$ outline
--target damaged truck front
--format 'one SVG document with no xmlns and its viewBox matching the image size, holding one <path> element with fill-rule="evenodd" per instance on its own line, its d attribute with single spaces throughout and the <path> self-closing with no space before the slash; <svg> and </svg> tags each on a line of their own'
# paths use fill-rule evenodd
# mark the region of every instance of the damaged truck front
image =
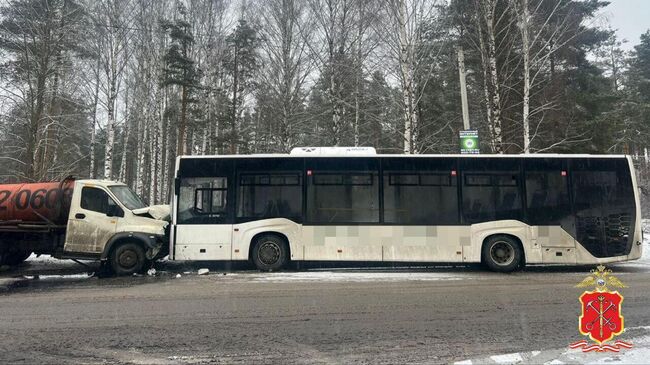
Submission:
<svg viewBox="0 0 650 365">
<path fill-rule="evenodd" d="M 49 254 L 57 258 L 82 259 L 98 259 L 108 264 L 116 275 L 127 275 L 143 271 L 150 262 L 167 254 L 169 208 L 164 206 L 146 207 L 135 193 L 123 183 L 100 180 L 66 180 L 57 182 L 0 185 L 0 265 L 16 265 L 27 259 L 32 253 Z"/>
</svg>

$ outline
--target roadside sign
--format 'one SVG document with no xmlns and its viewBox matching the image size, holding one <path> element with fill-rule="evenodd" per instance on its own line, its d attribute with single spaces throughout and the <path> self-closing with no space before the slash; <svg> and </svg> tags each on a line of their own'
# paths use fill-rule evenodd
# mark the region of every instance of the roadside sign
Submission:
<svg viewBox="0 0 650 365">
<path fill-rule="evenodd" d="M 460 154 L 480 154 L 479 147 L 479 139 L 477 130 L 463 130 L 459 132 L 460 142 Z"/>
</svg>

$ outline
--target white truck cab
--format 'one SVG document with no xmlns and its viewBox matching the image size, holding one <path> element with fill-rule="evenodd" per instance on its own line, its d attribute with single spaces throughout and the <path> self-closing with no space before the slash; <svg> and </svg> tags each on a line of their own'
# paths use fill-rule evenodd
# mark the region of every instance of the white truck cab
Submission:
<svg viewBox="0 0 650 365">
<path fill-rule="evenodd" d="M 146 207 L 134 191 L 123 183 L 105 180 L 75 180 L 71 199 L 64 244 L 61 257 L 99 257 L 103 262 L 108 262 L 115 273 L 119 275 L 131 274 L 142 270 L 147 262 L 166 254 L 168 238 L 166 232 L 169 208 L 164 206 Z"/>
</svg>

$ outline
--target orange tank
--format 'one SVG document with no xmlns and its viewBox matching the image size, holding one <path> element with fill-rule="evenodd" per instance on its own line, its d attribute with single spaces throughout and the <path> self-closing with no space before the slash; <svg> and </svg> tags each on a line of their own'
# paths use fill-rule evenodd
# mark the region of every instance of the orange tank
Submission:
<svg viewBox="0 0 650 365">
<path fill-rule="evenodd" d="M 0 224 L 12 222 L 21 223 L 42 223 L 60 225 L 65 225 L 67 221 L 74 184 L 74 180 L 70 179 L 66 179 L 60 182 L 48 182 L 16 184 L 0 184 Z"/>
</svg>

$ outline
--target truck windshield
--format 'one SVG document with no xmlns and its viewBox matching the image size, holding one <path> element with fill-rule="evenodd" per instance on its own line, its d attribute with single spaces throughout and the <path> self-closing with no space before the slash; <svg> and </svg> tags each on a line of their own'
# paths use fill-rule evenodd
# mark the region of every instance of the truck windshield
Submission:
<svg viewBox="0 0 650 365">
<path fill-rule="evenodd" d="M 140 197 L 127 186 L 111 186 L 109 188 L 122 203 L 127 209 L 132 210 L 141 208 L 146 207 L 140 198 Z"/>
</svg>

